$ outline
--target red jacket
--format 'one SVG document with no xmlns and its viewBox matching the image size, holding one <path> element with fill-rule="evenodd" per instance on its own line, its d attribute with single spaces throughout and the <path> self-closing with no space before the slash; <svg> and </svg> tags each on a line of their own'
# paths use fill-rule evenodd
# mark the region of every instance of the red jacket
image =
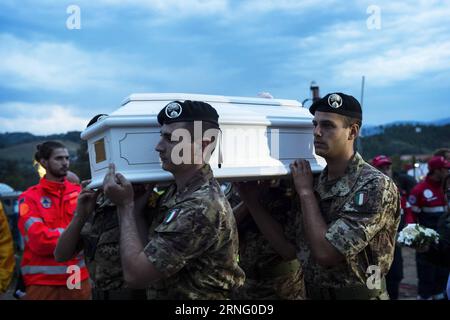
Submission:
<svg viewBox="0 0 450 320">
<path fill-rule="evenodd" d="M 412 210 L 411 204 L 409 203 L 408 198 L 406 191 L 402 190 L 400 190 L 401 200 L 400 202 L 401 206 L 401 211 L 404 216 L 404 222 L 407 226 L 407 224 L 416 223 L 416 218 Z"/>
<path fill-rule="evenodd" d="M 438 218 L 446 211 L 446 200 L 441 183 L 435 182 L 426 176 L 425 180 L 416 185 L 412 190 L 408 199 L 411 205 L 412 210 L 419 224 L 423 225 L 426 227 L 436 229 Z"/>
<path fill-rule="evenodd" d="M 81 281 L 88 278 L 88 273 L 81 255 L 63 263 L 56 262 L 53 254 L 58 240 L 61 234 L 70 222 L 76 208 L 78 195 L 80 192 L 80 186 L 71 183 L 66 180 L 61 183 L 47 180 L 45 177 L 40 180 L 39 184 L 31 187 L 20 195 L 19 200 L 19 212 L 20 214 L 18 223 L 19 229 L 25 241 L 24 251 L 21 265 L 21 269 L 26 286 L 33 285 L 47 285 L 66 286 L 68 277 L 74 274 L 72 270 L 66 269 L 71 265 L 78 265 L 81 270 Z"/>
</svg>

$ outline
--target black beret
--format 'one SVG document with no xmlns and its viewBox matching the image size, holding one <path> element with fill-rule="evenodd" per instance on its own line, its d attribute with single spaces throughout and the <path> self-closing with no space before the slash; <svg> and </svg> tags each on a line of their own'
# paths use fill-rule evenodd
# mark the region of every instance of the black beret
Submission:
<svg viewBox="0 0 450 320">
<path fill-rule="evenodd" d="M 159 113 L 157 117 L 158 121 L 160 125 L 173 123 L 176 122 L 181 122 L 204 121 L 209 122 L 219 127 L 218 120 L 219 116 L 217 112 L 210 104 L 203 102 L 199 101 L 195 101 L 185 100 L 184 102 L 176 101 L 171 102 L 164 107 Z"/>
<path fill-rule="evenodd" d="M 106 114 L 99 114 L 95 116 L 89 121 L 89 124 L 88 122 L 87 127 L 89 127 L 98 121 L 101 117 L 105 116 L 109 116 Z"/>
<path fill-rule="evenodd" d="M 362 111 L 360 103 L 352 96 L 348 95 L 339 92 L 337 93 L 330 93 L 313 103 L 309 109 L 310 113 L 314 115 L 316 111 L 334 113 L 362 120 Z"/>
</svg>

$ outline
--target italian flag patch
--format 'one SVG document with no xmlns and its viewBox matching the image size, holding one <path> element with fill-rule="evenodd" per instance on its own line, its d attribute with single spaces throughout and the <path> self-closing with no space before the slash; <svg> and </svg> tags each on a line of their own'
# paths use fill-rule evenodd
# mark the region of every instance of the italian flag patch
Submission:
<svg viewBox="0 0 450 320">
<path fill-rule="evenodd" d="M 173 210 L 169 213 L 164 221 L 164 224 L 168 224 L 169 223 L 176 218 L 178 214 L 178 210 L 176 209 Z"/>
<path fill-rule="evenodd" d="M 367 202 L 368 198 L 367 192 L 363 191 L 361 192 L 359 192 L 356 194 L 354 199 L 355 205 L 360 206 L 364 205 Z"/>
</svg>

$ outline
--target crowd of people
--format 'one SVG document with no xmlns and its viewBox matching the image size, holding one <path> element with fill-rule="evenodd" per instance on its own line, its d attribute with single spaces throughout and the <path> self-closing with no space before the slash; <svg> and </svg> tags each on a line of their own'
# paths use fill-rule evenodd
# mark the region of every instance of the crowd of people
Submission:
<svg viewBox="0 0 450 320">
<path fill-rule="evenodd" d="M 60 142 L 48 141 L 38 146 L 35 159 L 46 171 L 38 184 L 23 192 L 19 198 L 19 229 L 24 241 L 18 285 L 23 284 L 24 299 L 85 299 L 108 300 L 157 299 L 308 299 L 318 300 L 339 299 L 398 299 L 403 272 L 401 249 L 396 240 L 398 231 L 409 223 L 417 223 L 440 233 L 440 243 L 417 249 L 418 299 L 445 299 L 450 265 L 449 171 L 450 150 L 439 150 L 428 162 L 429 174 L 415 186 L 406 175 L 393 175 L 391 158 L 380 154 L 367 163 L 354 147 L 362 124 L 362 109 L 355 97 L 341 93 L 330 93 L 314 102 L 310 109 L 313 116 L 313 131 L 315 152 L 326 160 L 327 166 L 320 174 L 314 175 L 308 161 L 299 158 L 290 165 L 291 175 L 284 179 L 233 183 L 239 201 L 230 204 L 208 163 L 209 157 L 202 157 L 201 163 L 194 161 L 176 164 L 170 156 L 177 143 L 171 137 L 176 129 L 185 129 L 193 133 L 193 121 L 202 121 L 202 133 L 212 129 L 219 131 L 219 115 L 211 105 L 198 101 L 173 101 L 159 112 L 158 121 L 161 126 L 161 138 L 155 149 L 160 155 L 162 168 L 174 176 L 172 185 L 133 184 L 111 164 L 100 189 L 88 189 L 89 181 L 80 182 L 69 172 L 69 152 Z M 11 280 L 14 264 L 14 250 L 5 218 L 0 210 L 0 292 L 5 291 Z M 201 140 L 182 141 L 193 150 L 199 147 L 202 152 L 215 146 L 217 140 L 203 134 Z M 88 125 L 95 124 L 96 117 Z"/>
</svg>

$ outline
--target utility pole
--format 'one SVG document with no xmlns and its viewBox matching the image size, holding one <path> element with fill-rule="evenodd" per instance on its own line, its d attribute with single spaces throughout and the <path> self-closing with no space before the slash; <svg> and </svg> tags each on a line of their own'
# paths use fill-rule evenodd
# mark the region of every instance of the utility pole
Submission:
<svg viewBox="0 0 450 320">
<path fill-rule="evenodd" d="M 365 81 L 365 77 L 363 74 L 362 78 L 361 87 L 361 100 L 360 102 L 362 108 L 363 106 L 364 93 Z"/>
<path fill-rule="evenodd" d="M 361 87 L 361 97 L 360 101 L 361 109 L 363 109 L 363 105 L 364 91 L 365 81 L 365 77 L 363 74 L 362 78 Z M 362 146 L 361 139 L 359 136 L 356 141 L 356 148 L 359 153 L 362 153 Z M 361 131 L 361 128 L 360 129 Z"/>
</svg>

